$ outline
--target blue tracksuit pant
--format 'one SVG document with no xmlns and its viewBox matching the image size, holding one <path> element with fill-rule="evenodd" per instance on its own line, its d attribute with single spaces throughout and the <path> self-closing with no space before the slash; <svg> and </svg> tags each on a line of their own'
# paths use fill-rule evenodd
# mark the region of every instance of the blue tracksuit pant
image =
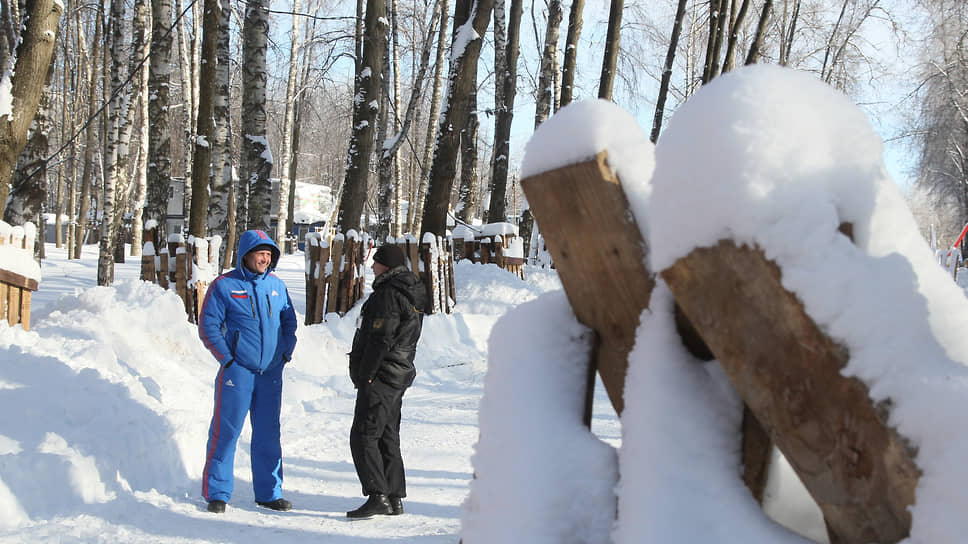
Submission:
<svg viewBox="0 0 968 544">
<path fill-rule="evenodd" d="M 206 461 L 202 479 L 203 496 L 207 501 L 216 500 L 229 501 L 233 491 L 233 469 L 236 444 L 248 412 L 252 430 L 251 449 L 251 466 L 255 500 L 261 502 L 269 502 L 280 498 L 283 473 L 281 458 L 280 421 L 283 364 L 278 364 L 261 374 L 253 372 L 236 364 L 220 370 L 215 381 L 215 406 L 206 449 Z"/>
</svg>

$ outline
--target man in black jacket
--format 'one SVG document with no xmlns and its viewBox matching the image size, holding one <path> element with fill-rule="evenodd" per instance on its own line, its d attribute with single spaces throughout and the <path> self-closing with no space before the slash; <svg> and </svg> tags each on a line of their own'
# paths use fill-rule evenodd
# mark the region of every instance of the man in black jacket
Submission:
<svg viewBox="0 0 968 544">
<path fill-rule="evenodd" d="M 403 251 L 397 246 L 388 243 L 375 251 L 372 268 L 374 272 L 373 291 L 362 307 L 359 326 L 354 337 L 349 366 L 350 377 L 358 391 L 350 437 L 351 452 L 363 493 L 369 498 L 360 508 L 346 513 L 349 518 L 364 518 L 376 515 L 398 515 L 403 513 L 402 498 L 407 495 L 399 434 L 402 400 L 405 391 L 413 382 L 416 372 L 413 361 L 421 327 L 427 297 L 425 287 L 407 267 Z"/>
</svg>

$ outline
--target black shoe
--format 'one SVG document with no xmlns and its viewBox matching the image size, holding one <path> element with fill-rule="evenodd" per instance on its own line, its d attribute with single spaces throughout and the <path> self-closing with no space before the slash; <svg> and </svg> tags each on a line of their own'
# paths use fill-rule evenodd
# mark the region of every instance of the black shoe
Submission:
<svg viewBox="0 0 968 544">
<path fill-rule="evenodd" d="M 226 508 L 226 502 L 221 500 L 213 500 L 208 502 L 207 511 L 213 513 L 224 513 Z"/>
<path fill-rule="evenodd" d="M 380 494 L 374 494 L 369 496 L 368 500 L 358 509 L 346 513 L 348 518 L 367 518 L 376 515 L 393 515 L 393 510 L 387 496 Z"/>
<path fill-rule="evenodd" d="M 292 503 L 286 499 L 280 498 L 273 501 L 267 502 L 256 501 L 258 505 L 277 511 L 288 511 L 292 509 Z"/>
<path fill-rule="evenodd" d="M 391 515 L 400 515 L 404 513 L 402 498 L 394 496 L 390 496 L 389 501 L 392 511 Z"/>
</svg>

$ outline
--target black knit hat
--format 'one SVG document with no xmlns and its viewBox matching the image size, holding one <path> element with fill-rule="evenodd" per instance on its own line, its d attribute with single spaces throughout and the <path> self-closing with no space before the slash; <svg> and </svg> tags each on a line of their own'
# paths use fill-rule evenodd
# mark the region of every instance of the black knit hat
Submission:
<svg viewBox="0 0 968 544">
<path fill-rule="evenodd" d="M 385 244 L 377 249 L 374 255 L 373 260 L 391 269 L 406 264 L 405 256 L 402 250 L 399 246 L 391 244 Z"/>
</svg>

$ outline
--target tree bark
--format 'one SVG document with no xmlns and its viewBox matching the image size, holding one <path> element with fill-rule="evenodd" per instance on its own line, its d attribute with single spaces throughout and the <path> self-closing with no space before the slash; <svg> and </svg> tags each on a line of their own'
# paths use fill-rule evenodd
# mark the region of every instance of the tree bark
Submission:
<svg viewBox="0 0 968 544">
<path fill-rule="evenodd" d="M 93 122 L 97 109 L 98 100 L 95 100 L 97 81 L 99 75 L 97 70 L 98 64 L 97 60 L 100 56 L 100 47 L 103 24 L 103 17 L 100 6 L 96 18 L 94 39 L 90 58 L 86 58 L 88 97 L 88 124 L 86 128 L 83 161 L 83 167 L 77 219 L 74 237 L 74 259 L 80 259 L 87 228 L 87 217 L 93 191 L 94 154 L 97 147 L 96 138 L 97 124 Z M 79 43 L 84 45 L 83 35 Z"/>
<path fill-rule="evenodd" d="M 560 0 L 551 0 L 548 5 L 547 25 L 541 63 L 536 100 L 536 110 L 534 126 L 536 128 L 551 116 L 554 110 L 555 98 L 554 80 L 556 73 L 560 24 L 563 16 Z"/>
<path fill-rule="evenodd" d="M 125 13 L 123 0 L 111 0 L 110 13 L 110 52 L 109 74 L 111 97 L 109 102 L 105 143 L 104 179 L 102 188 L 99 251 L 97 279 L 98 286 L 107 286 L 113 284 L 115 251 L 117 239 L 112 235 L 117 202 L 119 153 L 121 153 L 121 129 L 123 122 L 125 107 L 125 94 L 121 77 L 125 66 L 123 59 L 124 30 L 123 25 Z"/>
<path fill-rule="evenodd" d="M 20 36 L 21 40 L 16 50 L 16 61 L 11 82 L 12 110 L 14 114 L 0 117 L 0 203 L 6 203 L 10 190 L 10 184 L 16 160 L 26 145 L 28 130 L 38 109 L 54 52 L 59 20 L 63 7 L 61 3 L 53 0 L 33 0 L 25 4 L 24 21 L 14 20 L 17 27 L 23 24 Z"/>
<path fill-rule="evenodd" d="M 508 175 L 509 171 L 510 137 L 516 91 L 517 69 L 519 50 L 520 23 L 523 9 L 521 0 L 511 0 L 506 42 L 504 46 L 503 61 L 499 64 L 495 54 L 496 85 L 500 87 L 500 92 L 496 93 L 494 141 L 492 172 L 489 190 L 490 200 L 487 215 L 487 222 L 502 222 L 506 220 Z M 497 37 L 497 11 L 495 11 L 495 33 Z"/>
<path fill-rule="evenodd" d="M 440 0 L 440 11 L 441 15 L 438 36 L 433 89 L 430 104 L 430 110 L 424 148 L 420 165 L 420 176 L 417 190 L 409 209 L 408 230 L 415 233 L 420 232 L 425 204 L 434 144 L 436 140 L 437 128 L 441 102 L 445 53 L 447 49 L 446 39 L 447 29 L 446 20 L 449 9 L 449 0 Z"/>
<path fill-rule="evenodd" d="M 208 231 L 210 236 L 215 235 L 221 236 L 223 240 L 220 250 L 220 262 L 223 268 L 232 268 L 231 258 L 235 243 L 235 226 L 233 188 L 234 182 L 231 155 L 230 76 L 230 39 L 229 30 L 232 10 L 230 2 L 221 5 L 217 44 L 217 67 L 215 73 L 214 119 L 215 131 L 212 164 L 211 192 L 208 209 Z"/>
<path fill-rule="evenodd" d="M 149 114 L 149 142 L 147 172 L 147 205 L 145 209 L 145 221 L 156 221 L 159 240 L 166 240 L 166 221 L 168 197 L 171 180 L 171 129 L 170 96 L 172 61 L 172 37 L 169 30 L 173 22 L 171 0 L 152 0 L 152 33 L 150 54 L 148 91 L 150 98 L 148 102 Z"/>
<path fill-rule="evenodd" d="M 467 96 L 477 83 L 468 76 L 475 73 L 484 34 L 488 25 L 494 0 L 475 0 L 469 16 L 458 32 L 467 32 L 466 40 L 462 41 L 455 38 L 455 43 L 466 43 L 464 51 L 455 51 L 451 67 L 445 108 L 439 124 L 436 148 L 429 175 L 427 199 L 422 220 L 422 231 L 444 236 L 446 230 L 449 202 L 456 171 L 456 161 L 459 148 L 459 136 L 467 117 Z"/>
<path fill-rule="evenodd" d="M 204 4 L 198 110 L 198 118 L 195 124 L 197 131 L 192 171 L 192 191 L 193 195 L 189 227 L 189 233 L 197 238 L 205 238 L 207 234 L 208 204 L 209 198 L 208 189 L 213 170 L 212 165 L 212 146 L 214 142 L 214 107 L 216 80 L 218 29 L 221 10 L 218 0 L 205 0 Z"/>
<path fill-rule="evenodd" d="M 660 133 L 664 114 L 665 104 L 667 99 L 678 43 L 681 33 L 682 26 L 687 0 L 679 0 L 676 13 L 669 47 L 667 53 L 660 82 L 660 87 L 657 97 L 656 108 L 653 120 L 653 125 L 650 137 L 652 143 L 656 143 Z"/>
<path fill-rule="evenodd" d="M 559 107 L 563 108 L 572 102 L 574 90 L 574 83 L 576 71 L 578 44 L 583 25 L 583 11 L 586 0 L 573 0 L 570 10 L 563 65 L 560 103 Z"/>
<path fill-rule="evenodd" d="M 353 116 L 353 130 L 349 146 L 346 169 L 337 220 L 338 227 L 341 232 L 346 233 L 350 230 L 359 230 L 367 189 L 368 167 L 373 150 L 374 134 L 383 90 L 382 79 L 386 38 L 386 5 L 384 0 L 367 0 L 362 67 L 356 75 L 356 79 Z"/>
<path fill-rule="evenodd" d="M 248 198 L 246 228 L 270 231 L 271 186 L 270 177 L 272 162 L 268 145 L 266 125 L 266 60 L 268 33 L 268 4 L 266 0 L 250 0 L 246 14 L 243 29 L 243 97 L 242 104 L 243 160 L 242 183 L 247 186 Z"/>
<path fill-rule="evenodd" d="M 35 221 L 43 211 L 43 206 L 47 197 L 49 181 L 48 177 L 47 158 L 49 151 L 49 133 L 52 125 L 51 112 L 50 82 L 54 72 L 54 65 L 52 61 L 47 72 L 47 82 L 43 88 L 40 102 L 29 131 L 28 141 L 18 160 L 8 201 L 3 217 L 4 221 L 13 225 L 22 225 L 29 221 Z M 38 223 L 38 227 L 43 227 Z"/>
<path fill-rule="evenodd" d="M 291 32 L 289 65 L 286 89 L 281 148 L 281 161 L 277 218 L 276 240 L 280 247 L 284 247 L 287 230 L 289 210 L 289 193 L 296 191 L 293 184 L 294 174 L 291 170 L 293 162 L 292 141 L 293 126 L 295 118 L 295 103 L 298 90 L 298 52 L 300 47 L 299 28 L 299 21 L 296 14 L 300 11 L 300 0 L 293 0 L 292 9 L 293 13 Z"/>
<path fill-rule="evenodd" d="M 611 100 L 614 79 L 620 42 L 620 37 L 622 14 L 624 7 L 624 0 L 611 0 L 606 39 L 605 50 L 599 88 L 599 98 L 607 100 Z"/>
<path fill-rule="evenodd" d="M 735 17 L 731 21 L 729 27 L 729 32 L 726 51 L 722 72 L 724 73 L 730 71 L 734 68 L 734 61 L 735 51 L 739 35 L 739 28 L 744 24 L 751 0 L 743 0 L 743 1 Z"/>
</svg>

